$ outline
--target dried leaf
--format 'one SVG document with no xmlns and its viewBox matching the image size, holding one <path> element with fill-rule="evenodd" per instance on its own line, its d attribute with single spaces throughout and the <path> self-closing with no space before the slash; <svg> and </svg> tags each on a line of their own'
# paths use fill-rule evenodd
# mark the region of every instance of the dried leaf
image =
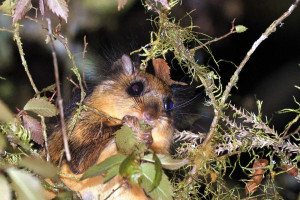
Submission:
<svg viewBox="0 0 300 200">
<path fill-rule="evenodd" d="M 0 11 L 1 11 L 6 14 L 11 14 L 12 12 L 12 11 L 14 4 L 13 5 L 12 0 L 7 0 L 3 1 L 0 7 Z"/>
<path fill-rule="evenodd" d="M 81 180 L 85 180 L 84 179 L 96 176 L 98 176 L 105 172 L 109 169 L 115 165 L 122 163 L 125 159 L 127 157 L 121 154 L 117 154 L 115 155 L 110 157 L 106 159 L 100 163 L 96 165 L 92 166 L 86 170 L 84 174 L 82 175 Z"/>
<path fill-rule="evenodd" d="M 40 175 L 45 178 L 56 178 L 57 176 L 58 171 L 57 167 L 56 167 L 50 163 L 38 158 L 28 157 L 26 157 L 22 159 L 19 164 L 22 166 L 27 168 L 35 173 Z"/>
<path fill-rule="evenodd" d="M 18 199 L 23 200 L 44 200 L 46 199 L 44 189 L 38 179 L 32 175 L 22 170 L 14 168 L 10 168 L 6 170 L 8 171 L 7 172 L 12 181 L 12 185 L 13 189 L 17 192 L 17 195 Z"/>
<path fill-rule="evenodd" d="M 127 0 L 118 0 L 118 11 L 119 11 L 124 8 L 124 7 L 127 2 Z"/>
<path fill-rule="evenodd" d="M 45 13 L 44 8 L 45 10 L 44 4 L 44 0 L 39 0 L 39 8 L 42 16 L 44 17 L 44 11 Z"/>
<path fill-rule="evenodd" d="M 263 176 L 265 169 L 262 169 L 262 168 L 267 166 L 268 162 L 268 160 L 264 159 L 256 159 L 254 163 L 252 168 L 254 169 L 252 179 L 247 183 L 245 188 L 246 192 L 246 194 L 252 193 L 256 191 L 258 186 L 259 186 L 263 178 Z"/>
<path fill-rule="evenodd" d="M 6 178 L 6 177 L 1 174 L 0 175 L 0 189 L 1 199 L 4 200 L 11 200 L 12 198 L 10 187 L 8 182 Z"/>
<path fill-rule="evenodd" d="M 17 22 L 19 20 L 24 17 L 24 16 L 29 9 L 30 9 L 32 5 L 31 4 L 31 0 L 21 0 L 17 1 L 17 2 L 15 6 L 15 11 L 13 17 L 13 23 Z"/>
<path fill-rule="evenodd" d="M 67 23 L 68 13 L 68 6 L 65 0 L 46 0 L 46 2 L 51 11 L 59 17 L 63 18 Z"/>
<path fill-rule="evenodd" d="M 170 74 L 170 68 L 167 63 L 164 59 L 158 58 L 159 59 L 154 59 L 152 62 L 154 67 L 156 76 L 162 80 L 168 85 L 178 84 L 179 85 L 187 85 L 186 83 L 180 82 L 175 81 L 171 79 Z"/>
<path fill-rule="evenodd" d="M 149 196 L 153 199 L 168 200 L 172 200 L 173 193 L 173 189 L 171 184 L 167 177 L 163 172 L 162 174 L 162 178 L 158 186 L 152 191 L 154 181 L 155 177 L 155 168 L 154 164 L 150 163 L 144 163 L 141 165 L 143 176 L 141 186 Z"/>
<path fill-rule="evenodd" d="M 12 113 L 6 105 L 0 100 L 0 121 L 11 121 L 13 119 L 13 115 Z"/>
<path fill-rule="evenodd" d="M 36 119 L 30 116 L 25 114 L 24 116 L 23 114 L 23 119 L 24 127 L 28 130 L 30 131 L 31 135 L 31 140 L 32 140 L 37 143 L 43 146 L 44 142 L 44 138 L 43 136 L 41 123 Z"/>
<path fill-rule="evenodd" d="M 282 168 L 281 166 L 282 170 L 286 171 L 287 173 L 293 176 L 297 176 L 298 175 L 298 171 L 297 167 L 291 166 L 282 166 Z"/>
<path fill-rule="evenodd" d="M 48 101 L 44 99 L 38 98 L 33 98 L 28 101 L 24 107 L 24 110 L 31 111 L 37 114 L 47 117 L 52 117 L 58 114 L 57 108 L 52 104 Z"/>
</svg>

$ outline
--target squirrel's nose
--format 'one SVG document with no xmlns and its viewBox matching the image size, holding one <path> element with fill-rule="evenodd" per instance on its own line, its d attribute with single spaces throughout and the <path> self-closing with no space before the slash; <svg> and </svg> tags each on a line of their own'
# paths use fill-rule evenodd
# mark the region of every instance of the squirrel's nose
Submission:
<svg viewBox="0 0 300 200">
<path fill-rule="evenodd" d="M 158 119 L 158 105 L 154 104 L 156 105 L 147 106 L 144 108 L 143 115 L 143 119 L 147 121 L 153 121 L 157 119 Z"/>
</svg>

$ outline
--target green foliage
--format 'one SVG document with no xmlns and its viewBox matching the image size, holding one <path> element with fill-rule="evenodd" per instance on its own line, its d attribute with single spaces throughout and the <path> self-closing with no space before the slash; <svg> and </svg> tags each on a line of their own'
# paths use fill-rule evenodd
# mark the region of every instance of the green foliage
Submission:
<svg viewBox="0 0 300 200">
<path fill-rule="evenodd" d="M 24 107 L 24 110 L 29 111 L 31 111 L 39 115 L 47 117 L 52 117 L 57 115 L 58 113 L 57 108 L 52 104 L 48 101 L 44 99 L 40 98 L 33 98 L 28 101 Z"/>
</svg>

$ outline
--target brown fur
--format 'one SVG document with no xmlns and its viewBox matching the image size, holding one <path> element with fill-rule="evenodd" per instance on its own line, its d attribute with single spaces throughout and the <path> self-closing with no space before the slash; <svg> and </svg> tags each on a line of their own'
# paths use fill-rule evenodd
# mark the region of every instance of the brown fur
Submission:
<svg viewBox="0 0 300 200">
<path fill-rule="evenodd" d="M 98 163 L 117 153 L 117 148 L 114 142 L 114 138 L 112 134 L 122 125 L 122 119 L 126 116 L 130 116 L 147 121 L 152 127 L 152 135 L 153 141 L 150 147 L 157 153 L 168 153 L 172 139 L 173 128 L 171 115 L 167 114 L 164 109 L 164 100 L 171 97 L 171 89 L 161 80 L 152 75 L 142 71 L 134 70 L 131 61 L 122 57 L 121 66 L 116 66 L 124 69 L 120 73 L 116 74 L 112 77 L 101 82 L 94 90 L 92 94 L 85 99 L 84 104 L 99 111 L 103 116 L 98 115 L 94 111 L 88 110 L 82 111 L 79 119 L 69 137 L 69 143 L 72 159 L 69 163 L 64 161 L 61 170 L 62 172 L 74 175 L 83 173 L 89 167 L 96 163 Z M 119 176 L 117 176 L 107 183 L 101 184 L 104 177 L 100 176 L 80 181 L 61 175 L 61 180 L 71 189 L 80 192 L 84 199 L 97 199 L 100 194 L 100 200 L 105 198 L 123 182 L 122 186 L 110 196 L 110 199 L 149 199 L 140 186 L 128 183 Z M 56 130 L 49 138 L 49 150 L 52 162 L 57 164 L 60 159 L 63 148 L 63 144 L 60 130 Z M 144 93 L 139 97 L 132 97 L 126 92 L 126 88 L 132 83 L 140 80 L 144 85 Z M 66 124 L 70 125 L 72 118 Z M 110 116 L 109 118 L 104 116 Z"/>
</svg>

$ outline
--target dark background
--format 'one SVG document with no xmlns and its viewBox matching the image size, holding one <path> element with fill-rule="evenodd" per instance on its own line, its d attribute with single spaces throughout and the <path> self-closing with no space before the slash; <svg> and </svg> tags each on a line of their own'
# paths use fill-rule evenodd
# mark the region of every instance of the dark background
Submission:
<svg viewBox="0 0 300 200">
<path fill-rule="evenodd" d="M 242 71 L 237 84 L 239 90 L 233 89 L 231 99 L 233 103 L 243 107 L 250 111 L 257 112 L 256 100 L 263 100 L 262 112 L 271 120 L 271 124 L 279 132 L 283 131 L 285 125 L 296 115 L 288 114 L 279 115 L 275 112 L 285 108 L 298 108 L 292 97 L 294 96 L 300 102 L 300 91 L 293 86 L 300 85 L 300 8 L 296 8 L 295 12 L 280 25 L 273 34 L 260 45 Z M 127 51 L 139 48 L 150 41 L 150 32 L 154 28 L 150 20 L 155 14 L 145 10 L 140 1 L 130 0 L 122 11 L 117 12 L 117 0 L 107 0 L 97 1 L 87 0 L 85 1 L 70 1 L 68 23 L 62 25 L 62 35 L 68 38 L 73 53 L 81 52 L 83 48 L 83 37 L 87 35 L 88 49 L 88 56 L 93 56 L 92 60 L 97 60 L 97 56 L 103 55 L 116 54 L 123 50 Z M 178 19 L 183 18 L 182 25 L 187 26 L 191 24 L 189 16 L 184 17 L 189 11 L 194 26 L 198 26 L 195 30 L 214 37 L 222 36 L 230 31 L 232 19 L 235 19 L 235 25 L 241 24 L 249 28 L 245 33 L 232 35 L 210 46 L 214 57 L 218 60 L 222 59 L 239 64 L 253 44 L 273 21 L 285 12 L 294 1 L 288 0 L 253 0 L 249 1 L 235 0 L 184 0 L 181 4 L 173 8 L 171 14 Z M 0 80 L 0 98 L 16 113 L 15 107 L 22 108 L 25 104 L 34 94 L 24 70 L 15 44 L 12 39 L 12 33 L 0 32 L 0 76 L 7 80 Z M 38 25 L 24 18 L 20 23 L 24 24 L 21 34 L 25 55 L 30 71 L 37 86 L 41 89 L 55 82 L 54 78 L 52 57 L 49 45 L 45 44 L 45 40 L 47 32 Z M 62 46 L 56 41 L 56 49 L 58 54 L 64 98 L 66 102 L 70 95 L 70 84 L 65 77 L 71 75 L 70 62 Z M 235 69 L 233 65 L 227 62 L 220 62 L 219 71 L 224 87 L 229 80 Z M 207 53 L 198 51 L 197 58 L 201 64 L 215 66 Z M 0 15 L 0 27 L 11 28 L 11 19 L 7 16 Z M 179 79 L 182 74 L 174 69 L 171 75 Z M 204 113 L 205 117 L 212 118 L 210 114 Z M 34 11 L 30 10 L 29 15 L 34 16 Z M 33 1 L 33 6 L 37 6 L 37 2 Z M 296 181 L 288 179 L 288 183 Z M 293 185 L 296 192 L 298 186 Z M 56 24 L 55 18 L 51 23 Z M 288 199 L 292 199 L 296 196 L 292 196 Z"/>
</svg>

